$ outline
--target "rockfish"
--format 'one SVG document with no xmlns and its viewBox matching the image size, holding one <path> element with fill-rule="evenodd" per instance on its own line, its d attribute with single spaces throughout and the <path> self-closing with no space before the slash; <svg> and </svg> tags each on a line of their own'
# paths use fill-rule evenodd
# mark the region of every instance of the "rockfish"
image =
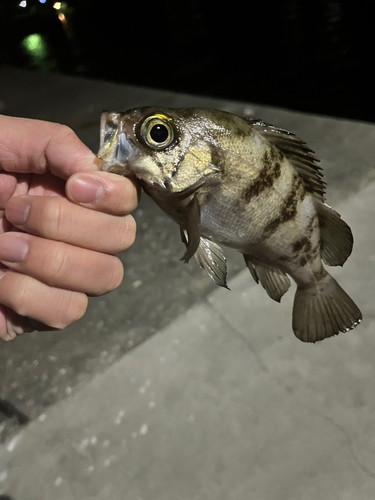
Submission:
<svg viewBox="0 0 375 500">
<path fill-rule="evenodd" d="M 220 245 L 231 247 L 243 254 L 246 265 L 255 281 L 261 284 L 271 298 L 278 302 L 290 286 L 289 275 L 297 284 L 293 310 L 293 332 L 303 342 L 315 342 L 355 327 L 362 319 L 361 311 L 323 266 L 322 261 L 329 266 L 342 265 L 352 252 L 353 239 L 351 230 L 336 211 L 325 204 L 325 188 L 322 171 L 312 153 L 300 139 L 290 132 L 253 118 L 242 118 L 226 112 L 210 109 L 175 109 L 151 107 L 130 110 L 124 113 L 104 112 L 101 121 L 101 142 L 98 156 L 103 162 L 103 170 L 137 178 L 145 191 L 180 227 L 182 240 L 187 247 L 182 259 L 186 262 L 194 255 L 201 266 L 217 284 L 226 287 L 226 260 Z"/>
</svg>

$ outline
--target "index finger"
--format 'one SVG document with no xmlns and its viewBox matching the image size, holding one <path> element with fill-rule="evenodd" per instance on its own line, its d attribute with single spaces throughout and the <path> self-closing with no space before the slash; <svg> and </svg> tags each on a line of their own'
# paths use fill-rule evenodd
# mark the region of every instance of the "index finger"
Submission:
<svg viewBox="0 0 375 500">
<path fill-rule="evenodd" d="M 66 179 L 76 172 L 85 171 L 99 171 L 99 162 L 96 156 L 80 140 L 70 128 L 62 124 L 30 119 L 12 117 L 0 115 L 0 169 L 7 172 L 43 174 L 49 171 L 61 178 Z"/>
</svg>

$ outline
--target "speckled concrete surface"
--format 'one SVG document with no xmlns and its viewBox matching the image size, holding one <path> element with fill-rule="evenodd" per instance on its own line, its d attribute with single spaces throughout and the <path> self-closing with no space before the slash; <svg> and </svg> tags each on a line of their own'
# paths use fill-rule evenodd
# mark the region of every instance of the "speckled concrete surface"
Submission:
<svg viewBox="0 0 375 500">
<path fill-rule="evenodd" d="M 102 499 L 196 499 L 209 498 L 246 500 L 250 498 L 283 499 L 373 499 L 375 495 L 374 428 L 374 248 L 374 159 L 375 125 L 304 115 L 276 109 L 207 99 L 50 75 L 26 74 L 3 68 L 0 80 L 0 99 L 5 113 L 60 121 L 71 125 L 88 145 L 96 150 L 99 116 L 102 109 L 122 109 L 151 103 L 173 106 L 208 106 L 254 115 L 298 133 L 321 158 L 328 184 L 328 200 L 354 228 L 355 251 L 344 267 L 332 272 L 363 309 L 365 320 L 358 330 L 310 347 L 296 340 L 291 330 L 291 290 L 279 305 L 271 301 L 245 271 L 230 281 L 231 292 L 217 289 L 193 262 L 187 267 L 178 262 L 183 250 L 176 227 L 145 196 L 135 214 L 139 228 L 137 244 L 121 256 L 125 266 L 125 281 L 117 291 L 92 301 L 87 316 L 65 332 L 32 334 L 0 347 L 0 398 L 12 403 L 33 422 L 17 435 L 17 426 L 10 427 L 7 443 L 0 448 L 0 491 L 11 495 L 14 499 Z M 243 267 L 241 257 L 229 251 L 229 276 L 235 276 Z"/>
<path fill-rule="evenodd" d="M 315 345 L 300 343 L 291 332 L 291 310 L 293 291 L 289 292 L 280 305 L 270 300 L 245 270 L 230 282 L 231 292 L 217 290 L 169 326 L 86 384 L 75 388 L 68 398 L 49 409 L 5 446 L 0 447 L 0 476 L 3 488 L 13 499 L 98 500 L 103 498 L 136 500 L 249 499 L 285 500 L 348 499 L 372 500 L 375 495 L 375 409 L 374 386 L 375 321 L 373 303 L 375 284 L 370 277 L 375 263 L 373 233 L 366 231 L 375 216 L 375 182 L 339 207 L 356 230 L 357 247 L 349 263 L 334 274 L 363 308 L 365 320 L 356 330 Z"/>
<path fill-rule="evenodd" d="M 88 313 L 81 321 L 62 332 L 30 334 L 0 347 L 0 397 L 10 402 L 28 418 L 34 419 L 47 407 L 64 398 L 80 382 L 89 381 L 94 374 L 102 372 L 129 351 L 206 297 L 216 287 L 194 261 L 185 267 L 179 260 L 184 250 L 180 241 L 178 228 L 144 195 L 135 215 L 138 225 L 138 236 L 135 245 L 121 256 L 125 269 L 125 280 L 119 289 L 104 297 L 91 299 Z M 272 123 L 292 130 L 305 140 L 322 161 L 328 184 L 328 202 L 335 204 L 357 190 L 374 178 L 374 155 L 375 129 L 373 125 L 300 114 L 278 109 L 171 93 L 50 74 L 28 73 L 8 68 L 0 68 L 0 97 L 3 113 L 62 122 L 71 126 L 88 146 L 96 151 L 98 145 L 100 112 L 104 109 L 124 110 L 136 106 L 150 104 L 169 106 L 196 106 L 215 107 L 241 114 L 254 115 Z M 227 251 L 230 278 L 244 268 L 242 258 L 235 252 Z M 0 434 L 5 438 L 14 432 L 13 428 Z"/>
</svg>

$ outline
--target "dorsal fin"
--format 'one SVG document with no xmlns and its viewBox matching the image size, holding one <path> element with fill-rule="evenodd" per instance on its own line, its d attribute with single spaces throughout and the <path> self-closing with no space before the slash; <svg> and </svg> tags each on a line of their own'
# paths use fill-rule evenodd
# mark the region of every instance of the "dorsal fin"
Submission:
<svg viewBox="0 0 375 500">
<path fill-rule="evenodd" d="M 319 201 L 324 202 L 325 187 L 325 183 L 322 179 L 323 177 L 322 168 L 315 163 L 320 161 L 313 155 L 313 151 L 306 146 L 306 143 L 287 130 L 283 129 L 253 118 L 244 118 L 258 132 L 281 151 L 301 177 L 307 190 L 313 193 Z"/>
</svg>

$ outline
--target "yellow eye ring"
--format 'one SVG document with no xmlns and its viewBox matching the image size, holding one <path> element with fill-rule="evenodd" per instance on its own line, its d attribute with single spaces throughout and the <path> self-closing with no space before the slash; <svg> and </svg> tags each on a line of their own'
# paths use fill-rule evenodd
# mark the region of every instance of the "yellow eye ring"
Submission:
<svg viewBox="0 0 375 500">
<path fill-rule="evenodd" d="M 164 149 L 170 145 L 173 141 L 175 136 L 174 127 L 171 120 L 163 115 L 153 115 L 146 118 L 141 125 L 140 132 L 141 137 L 144 143 L 151 148 L 159 150 Z"/>
</svg>

